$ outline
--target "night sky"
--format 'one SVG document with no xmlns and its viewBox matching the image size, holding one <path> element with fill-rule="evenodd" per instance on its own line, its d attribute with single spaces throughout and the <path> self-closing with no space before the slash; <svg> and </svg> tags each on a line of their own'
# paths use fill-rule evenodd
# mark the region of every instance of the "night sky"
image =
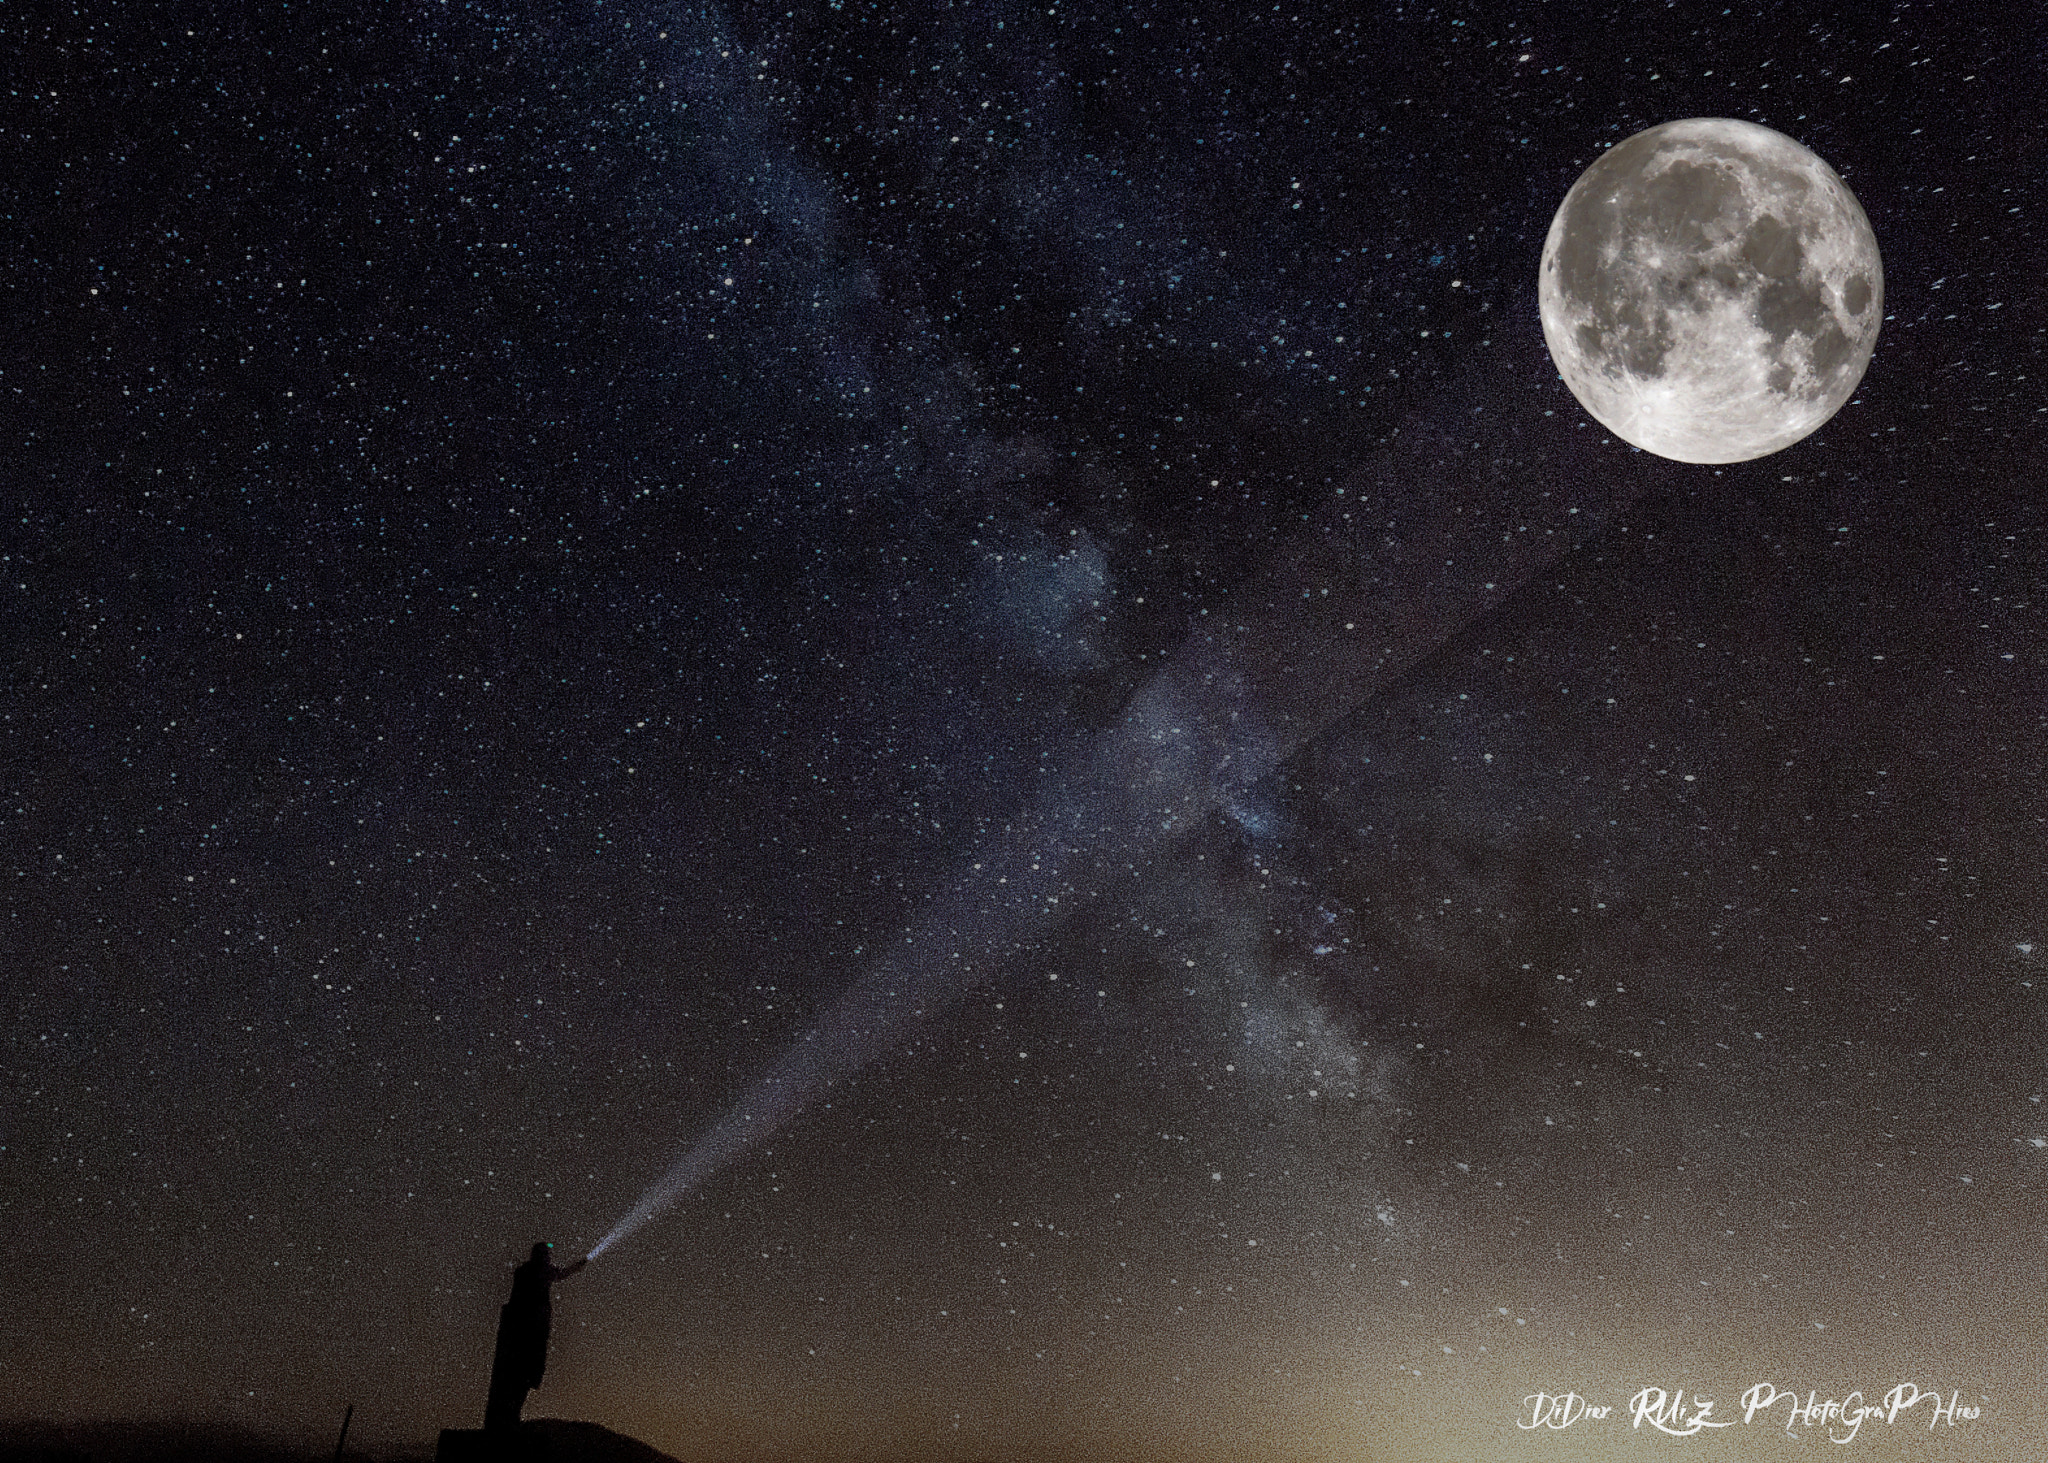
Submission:
<svg viewBox="0 0 2048 1463">
<path fill-rule="evenodd" d="M 580 1256 L 729 1111 L 758 1116 L 691 1193 L 556 1290 L 552 1360 L 526 1413 L 601 1422 L 687 1459 L 1449 1460 L 1835 1456 L 1827 1425 L 1740 1412 L 1750 1386 L 1868 1404 L 1907 1381 L 1959 1410 L 1868 1419 L 1846 1456 L 2020 1460 L 2048 1436 L 2048 1071 L 2048 513 L 2040 178 L 2048 15 L 2033 5 L 1649 6 L 1013 3 L 154 5 L 0 8 L 0 474 L 1 1231 L 7 1272 L 0 1419 L 188 1416 L 321 1446 L 354 1403 L 353 1445 L 398 1453 L 480 1420 L 498 1307 L 534 1239 Z M 1578 407 L 1545 352 L 1534 287 L 1551 214 L 1602 148 L 1689 115 L 1761 121 L 1812 147 L 1856 192 L 1884 253 L 1886 322 L 1862 388 L 1817 435 L 1753 463 L 1689 467 L 1623 445 Z M 1630 1417 L 1647 1386 L 1715 1400 L 1720 1429 L 1680 1441 Z M 1529 1394 L 1572 1391 L 1613 1413 L 1532 1432 Z"/>
</svg>

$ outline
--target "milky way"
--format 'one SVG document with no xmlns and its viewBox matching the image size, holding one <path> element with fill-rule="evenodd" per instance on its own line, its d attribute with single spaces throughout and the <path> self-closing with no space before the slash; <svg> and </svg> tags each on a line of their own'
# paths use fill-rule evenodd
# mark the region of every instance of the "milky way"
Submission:
<svg viewBox="0 0 2048 1463">
<path fill-rule="evenodd" d="M 1646 13 L 1625 28 L 1480 10 L 615 7 L 548 10 L 134 10 L 9 21 L 9 355 L 0 372 L 11 506 L 0 539 L 11 671 L 0 693 L 7 1022 L 0 1170 L 17 1333 L 2 1424 L 182 1415 L 327 1451 L 351 1402 L 350 1447 L 398 1458 L 479 1420 L 511 1268 L 539 1238 L 572 1255 L 639 1224 L 554 1294 L 553 1351 L 526 1414 L 596 1421 L 685 1458 L 1571 1459 L 1648 1446 L 1628 1403 L 1652 1385 L 1734 1415 L 1751 1385 L 1872 1398 L 1908 1379 L 1979 1416 L 1862 1427 L 1912 1456 L 2028 1457 L 2036 1365 L 2042 1018 L 2039 283 L 2019 185 L 2042 141 L 2033 31 L 1941 10 L 1826 19 Z M 1581 410 L 1547 359 L 1533 286 L 1547 222 L 1604 145 L 1688 115 L 1745 117 L 1807 140 L 1861 198 L 1886 249 L 1884 342 L 1854 400 L 1813 437 L 1755 463 L 1688 467 L 1629 449 Z M 1836 1447 L 1775 1415 L 1694 1441 L 1729 1458 Z M 1559 1430 L 1517 1425 L 1536 1393 L 1608 1407 Z"/>
</svg>

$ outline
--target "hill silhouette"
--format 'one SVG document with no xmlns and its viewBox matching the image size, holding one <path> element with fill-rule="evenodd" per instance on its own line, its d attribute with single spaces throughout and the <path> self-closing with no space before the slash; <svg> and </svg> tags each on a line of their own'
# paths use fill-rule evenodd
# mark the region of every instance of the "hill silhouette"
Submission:
<svg viewBox="0 0 2048 1463">
<path fill-rule="evenodd" d="M 332 1463 L 333 1443 L 289 1442 L 234 1426 L 176 1420 L 144 1420 L 68 1423 L 29 1421 L 0 1422 L 0 1463 Z M 521 1423 L 520 1440 L 528 1457 L 544 1463 L 677 1463 L 674 1459 L 649 1445 L 596 1424 L 564 1419 L 533 1419 Z M 343 1453 L 343 1463 L 432 1463 L 435 1449 L 430 1440 L 418 1448 L 372 1454 L 350 1447 Z"/>
<path fill-rule="evenodd" d="M 673 1457 L 631 1437 L 592 1423 L 562 1419 L 533 1419 L 522 1422 L 522 1434 L 537 1434 L 545 1439 L 551 1463 L 678 1463 Z"/>
<path fill-rule="evenodd" d="M 592 1423 L 563 1419 L 528 1419 L 519 1425 L 518 1435 L 509 1446 L 485 1441 L 485 1435 L 478 1431 L 458 1430 L 442 1433 L 439 1463 L 497 1463 L 501 1459 L 508 1463 L 678 1463 L 674 1458 L 636 1439 Z"/>
<path fill-rule="evenodd" d="M 314 1441 L 291 1442 L 232 1425 L 175 1419 L 128 1420 L 62 1423 L 33 1420 L 0 1422 L 0 1463 L 202 1463 L 330 1463 L 335 1454 L 331 1435 L 324 1446 Z M 431 1445 L 404 1452 L 373 1456 L 351 1447 L 343 1453 L 344 1463 L 430 1463 Z"/>
</svg>

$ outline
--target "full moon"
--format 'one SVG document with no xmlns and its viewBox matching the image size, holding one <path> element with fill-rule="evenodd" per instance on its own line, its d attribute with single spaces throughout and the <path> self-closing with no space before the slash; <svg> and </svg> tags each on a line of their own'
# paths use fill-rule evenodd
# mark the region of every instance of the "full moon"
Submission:
<svg viewBox="0 0 2048 1463">
<path fill-rule="evenodd" d="M 1818 430 L 1852 394 L 1872 357 L 1883 309 L 1882 269 L 1876 242 L 1865 212 L 1838 175 L 1805 146 L 1767 127 L 1732 119 L 1695 117 L 1642 130 L 1604 153 L 1578 178 L 1552 220 L 1539 267 L 1539 308 L 1548 349 L 1567 386 L 1591 415 L 1621 439 L 1660 456 L 1688 463 L 1740 462 L 1778 451 Z"/>
</svg>

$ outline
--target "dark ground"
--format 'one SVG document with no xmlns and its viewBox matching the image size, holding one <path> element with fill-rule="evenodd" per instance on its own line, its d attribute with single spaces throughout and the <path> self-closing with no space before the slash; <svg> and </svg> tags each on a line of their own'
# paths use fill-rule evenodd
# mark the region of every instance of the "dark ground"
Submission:
<svg viewBox="0 0 2048 1463">
<path fill-rule="evenodd" d="M 133 1421 L 60 1425 L 43 1421 L 0 1425 L 0 1463 L 317 1463 L 335 1459 L 333 1447 L 293 1443 L 240 1429 L 173 1421 Z M 595 1424 L 561 1419 L 534 1419 L 524 1424 L 524 1435 L 546 1440 L 549 1463 L 673 1463 L 669 1455 L 637 1440 Z M 340 1463 L 430 1463 L 434 1449 L 429 1445 L 413 1452 L 369 1454 L 350 1448 L 343 1452 Z"/>
</svg>

